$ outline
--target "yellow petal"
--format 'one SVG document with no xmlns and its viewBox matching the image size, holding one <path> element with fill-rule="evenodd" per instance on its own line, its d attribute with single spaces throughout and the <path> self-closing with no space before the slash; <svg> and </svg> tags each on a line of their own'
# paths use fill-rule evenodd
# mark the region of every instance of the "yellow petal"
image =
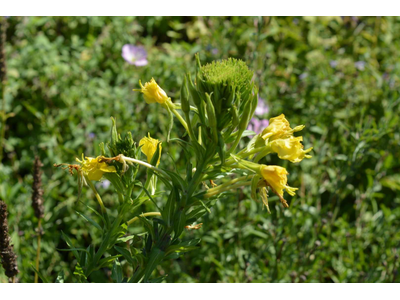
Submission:
<svg viewBox="0 0 400 300">
<path fill-rule="evenodd" d="M 271 141 L 271 147 L 272 151 L 278 154 L 279 158 L 291 161 L 291 162 L 296 163 L 301 161 L 305 158 L 310 158 L 311 156 L 305 154 L 312 150 L 312 148 L 306 149 L 308 150 L 303 150 L 304 146 L 300 142 L 304 139 L 301 137 L 295 137 L 291 136 L 291 137 L 284 139 L 279 139 Z"/>
<path fill-rule="evenodd" d="M 286 169 L 282 167 L 278 166 L 272 166 L 262 165 L 261 170 L 261 174 L 265 181 L 281 196 L 283 196 L 283 190 L 286 189 L 289 194 L 293 196 L 295 194 L 294 191 L 298 189 L 287 186 L 287 175 L 288 173 Z"/>
<path fill-rule="evenodd" d="M 151 138 L 149 133 L 149 136 L 147 137 L 142 138 L 139 142 L 139 146 L 142 146 L 141 150 L 146 156 L 149 163 L 151 162 L 152 158 L 155 153 L 157 149 L 157 145 L 160 143 L 159 140 Z M 157 166 L 160 162 L 161 154 L 161 144 L 160 146 L 160 150 L 159 159 L 158 157 Z"/>
<path fill-rule="evenodd" d="M 139 91 L 143 94 L 145 101 L 149 104 L 157 102 L 159 103 L 163 103 L 167 101 L 169 99 L 167 95 L 164 90 L 160 88 L 160 87 L 153 78 L 149 81 L 151 82 L 146 82 L 144 86 L 142 84 L 140 80 L 141 89 L 137 91 Z"/>
</svg>

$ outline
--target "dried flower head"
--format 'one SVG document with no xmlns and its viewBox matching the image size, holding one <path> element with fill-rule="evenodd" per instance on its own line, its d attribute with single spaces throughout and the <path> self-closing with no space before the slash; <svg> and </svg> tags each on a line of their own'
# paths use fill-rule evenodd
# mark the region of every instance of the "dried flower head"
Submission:
<svg viewBox="0 0 400 300">
<path fill-rule="evenodd" d="M 43 218 L 44 216 L 43 194 L 41 175 L 42 175 L 41 168 L 43 165 L 40 160 L 39 156 L 35 156 L 34 167 L 33 171 L 32 200 L 32 206 L 34 210 L 35 214 L 35 216 L 39 219 Z"/>
<path fill-rule="evenodd" d="M 0 200 L 0 256 L 2 265 L 5 270 L 6 277 L 12 277 L 18 274 L 19 272 L 17 264 L 17 257 L 14 252 L 13 247 L 10 243 L 9 231 L 7 221 L 7 206 L 4 202 Z"/>
</svg>

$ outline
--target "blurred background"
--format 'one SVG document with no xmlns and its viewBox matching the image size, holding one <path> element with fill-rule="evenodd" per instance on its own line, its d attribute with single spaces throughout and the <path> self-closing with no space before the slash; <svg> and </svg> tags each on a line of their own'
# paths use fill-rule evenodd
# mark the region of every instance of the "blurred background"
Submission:
<svg viewBox="0 0 400 300">
<path fill-rule="evenodd" d="M 186 231 L 185 236 L 203 238 L 199 248 L 163 265 L 156 272 L 168 275 L 166 282 L 399 282 L 400 210 L 400 137 L 399 133 L 400 45 L 400 18 L 388 17 L 48 17 L 7 17 L 2 20 L 7 23 L 5 50 L 7 67 L 7 80 L 2 113 L 12 113 L 1 127 L 4 132 L 0 170 L 0 198 L 8 204 L 11 237 L 17 255 L 21 282 L 33 282 L 36 250 L 36 219 L 31 205 L 33 157 L 39 155 L 43 163 L 43 181 L 45 209 L 40 270 L 48 280 L 54 282 L 59 272 L 64 271 L 68 282 L 74 282 L 73 272 L 76 262 L 72 253 L 58 250 L 68 248 L 60 235 L 63 230 L 80 248 L 98 242 L 92 228 L 75 213 L 88 210 L 82 202 L 95 205 L 93 194 L 84 188 L 80 203 L 77 199 L 77 180 L 65 171 L 53 167 L 54 163 L 72 163 L 83 154 L 93 156 L 99 154 L 99 143 L 110 140 L 111 116 L 116 117 L 119 132 L 131 131 L 136 142 L 149 133 L 163 142 L 163 157 L 179 157 L 181 150 L 177 144 L 166 142 L 167 115 L 160 105 L 147 105 L 140 94 L 132 91 L 140 79 L 144 82 L 154 78 L 173 100 L 179 101 L 179 90 L 185 72 L 195 73 L 194 54 L 199 53 L 203 63 L 230 57 L 243 59 L 254 72 L 264 109 L 254 118 L 252 130 L 258 131 L 257 123 L 283 113 L 293 126 L 304 124 L 304 148 L 313 147 L 312 158 L 295 165 L 270 156 L 263 163 L 284 165 L 289 171 L 288 185 L 300 188 L 296 197 L 286 196 L 291 208 L 284 210 L 275 196 L 270 198 L 271 215 L 260 204 L 251 200 L 247 189 L 234 191 L 212 208 L 212 213 L 201 220 L 204 224 L 200 230 Z M 96 183 L 107 207 L 111 208 L 116 200 L 108 181 Z M 111 270 L 105 269 L 96 275 L 95 281 L 110 282 Z M 172 135 L 181 137 L 184 131 L 177 122 Z M 4 271 L 0 268 L 0 282 L 7 282 Z M 244 137 L 242 147 L 250 140 Z"/>
</svg>

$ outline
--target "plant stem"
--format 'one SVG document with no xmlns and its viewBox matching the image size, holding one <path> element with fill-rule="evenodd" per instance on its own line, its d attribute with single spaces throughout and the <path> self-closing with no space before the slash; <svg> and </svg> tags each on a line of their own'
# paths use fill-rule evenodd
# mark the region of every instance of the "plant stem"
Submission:
<svg viewBox="0 0 400 300">
<path fill-rule="evenodd" d="M 106 210 L 103 202 L 101 198 L 101 197 L 97 191 L 95 187 L 89 178 L 85 175 L 86 182 L 87 182 L 89 186 L 92 190 L 93 191 L 100 206 L 103 213 L 106 214 Z"/>
<path fill-rule="evenodd" d="M 229 150 L 229 154 L 230 153 L 234 152 L 237 147 L 239 143 L 241 138 L 244 131 L 245 130 L 240 130 L 238 133 L 233 145 L 231 147 Z"/>
<path fill-rule="evenodd" d="M 34 282 L 37 283 L 38 283 L 38 273 L 37 273 L 39 270 L 40 252 L 41 236 L 41 218 L 39 218 L 38 223 L 38 230 L 37 243 L 37 247 L 36 264 L 36 268 L 37 272 L 35 272 L 35 277 Z"/>
<path fill-rule="evenodd" d="M 176 102 L 174 103 L 175 109 L 181 109 L 181 103 L 176 103 Z M 198 113 L 198 109 L 196 107 L 192 106 L 190 106 L 190 110 L 195 112 Z"/>
<path fill-rule="evenodd" d="M 255 176 L 253 175 L 248 175 L 244 176 L 237 178 L 231 180 L 214 188 L 207 190 L 206 196 L 210 194 L 213 195 L 220 193 L 228 189 L 230 189 L 235 185 L 241 184 L 242 185 L 246 185 L 246 183 L 250 181 L 251 183 L 251 179 Z M 242 182 L 245 181 L 247 182 Z"/>
<path fill-rule="evenodd" d="M 144 162 L 143 161 L 128 157 L 124 156 L 122 156 L 123 160 L 125 160 L 131 162 L 136 163 L 140 165 L 141 165 L 158 172 L 162 174 L 168 178 L 169 180 L 170 178 L 170 176 L 164 171 L 148 163 Z"/>
<path fill-rule="evenodd" d="M 249 156 L 260 152 L 263 150 L 265 150 L 266 146 L 261 147 L 255 148 L 252 150 L 247 152 L 243 150 L 236 154 L 235 156 L 242 159 L 249 157 Z M 226 160 L 224 165 L 227 166 L 231 166 L 237 162 L 231 157 Z M 269 151 L 267 152 L 265 152 L 264 156 L 272 152 Z"/>
<path fill-rule="evenodd" d="M 3 158 L 3 153 L 5 134 L 5 130 L 7 117 L 6 110 L 6 103 L 5 94 L 7 80 L 7 76 L 6 72 L 7 72 L 6 64 L 5 49 L 6 37 L 7 21 L 5 17 L 2 17 L 0 21 L 0 85 L 2 93 L 1 96 L 2 104 L 1 113 L 1 121 L 0 144 L 0 163 Z"/>
<path fill-rule="evenodd" d="M 193 143 L 197 143 L 198 145 L 198 142 L 195 135 L 192 127 L 189 113 L 185 113 L 185 117 L 187 120 L 188 129 L 188 133 L 190 138 L 193 142 Z"/>
<path fill-rule="evenodd" d="M 177 111 L 175 108 L 171 108 L 171 110 L 181 123 L 188 133 L 189 133 L 189 131 L 188 126 L 186 122 L 183 118 Z"/>
<path fill-rule="evenodd" d="M 140 216 L 142 217 L 155 216 L 161 216 L 161 213 L 157 212 L 150 212 L 146 213 L 142 213 Z M 139 217 L 135 217 L 133 218 L 127 222 L 127 224 L 128 226 L 135 222 L 135 221 L 139 220 Z"/>
<path fill-rule="evenodd" d="M 205 195 L 204 196 L 205 198 L 209 198 L 216 195 L 228 190 L 230 190 L 244 186 L 246 186 L 251 185 L 251 181 L 247 181 L 249 182 L 241 182 L 233 185 L 225 186 L 225 187 L 221 189 L 217 189 L 218 187 L 217 188 L 209 189 Z M 210 193 L 210 190 L 214 190 L 212 191 Z"/>
</svg>

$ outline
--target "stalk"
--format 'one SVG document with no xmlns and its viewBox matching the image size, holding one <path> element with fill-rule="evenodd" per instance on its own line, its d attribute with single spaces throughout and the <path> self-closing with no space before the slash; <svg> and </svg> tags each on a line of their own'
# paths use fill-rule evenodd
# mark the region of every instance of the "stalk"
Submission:
<svg viewBox="0 0 400 300">
<path fill-rule="evenodd" d="M 155 216 L 161 216 L 161 213 L 157 212 L 150 212 L 146 213 L 142 213 L 140 216 L 142 217 Z M 135 222 L 135 221 L 139 220 L 139 217 L 135 217 L 133 218 L 127 222 L 127 224 L 128 226 Z"/>
<path fill-rule="evenodd" d="M 41 219 L 39 219 L 38 224 L 38 230 L 37 243 L 37 247 L 36 264 L 36 270 L 39 271 L 40 254 L 41 250 L 40 243 L 41 245 Z M 35 272 L 35 277 L 34 282 L 37 283 L 38 283 L 38 274 L 39 273 Z"/>
<path fill-rule="evenodd" d="M 106 214 L 106 210 L 103 202 L 100 195 L 99 194 L 96 189 L 92 182 L 88 178 L 86 175 L 84 175 L 87 183 L 94 193 L 97 200 L 100 206 L 103 213 Z"/>
<path fill-rule="evenodd" d="M 35 156 L 33 172 L 32 199 L 32 206 L 34 210 L 34 214 L 38 219 L 37 234 L 38 232 L 37 241 L 37 245 L 36 266 L 36 270 L 39 271 L 40 251 L 41 238 L 42 232 L 41 223 L 44 216 L 44 208 L 42 183 L 41 174 L 42 176 L 41 168 L 43 165 L 40 160 L 39 156 Z M 34 282 L 38 284 L 38 274 L 36 271 L 35 274 Z"/>
<path fill-rule="evenodd" d="M 0 163 L 3 158 L 3 153 L 5 133 L 6 122 L 7 118 L 6 111 L 6 105 L 5 92 L 7 79 L 6 74 L 6 55 L 5 51 L 6 35 L 7 21 L 5 17 L 0 17 L 0 82 L 2 94 L 1 95 L 2 104 L 1 109 L 1 120 L 0 143 Z"/>
<path fill-rule="evenodd" d="M 230 184 L 223 187 L 219 186 L 215 188 L 209 189 L 205 195 L 204 196 L 205 198 L 209 198 L 216 195 L 228 190 L 230 190 L 244 186 L 246 186 L 251 185 L 251 181 L 247 181 L 249 182 L 239 182 L 235 184 Z"/>
<path fill-rule="evenodd" d="M 123 160 L 130 162 L 136 163 L 140 165 L 144 166 L 154 171 L 156 171 L 162 174 L 168 178 L 170 178 L 170 176 L 164 171 L 148 163 L 144 162 L 143 161 L 128 157 L 124 156 L 123 155 Z"/>
</svg>

